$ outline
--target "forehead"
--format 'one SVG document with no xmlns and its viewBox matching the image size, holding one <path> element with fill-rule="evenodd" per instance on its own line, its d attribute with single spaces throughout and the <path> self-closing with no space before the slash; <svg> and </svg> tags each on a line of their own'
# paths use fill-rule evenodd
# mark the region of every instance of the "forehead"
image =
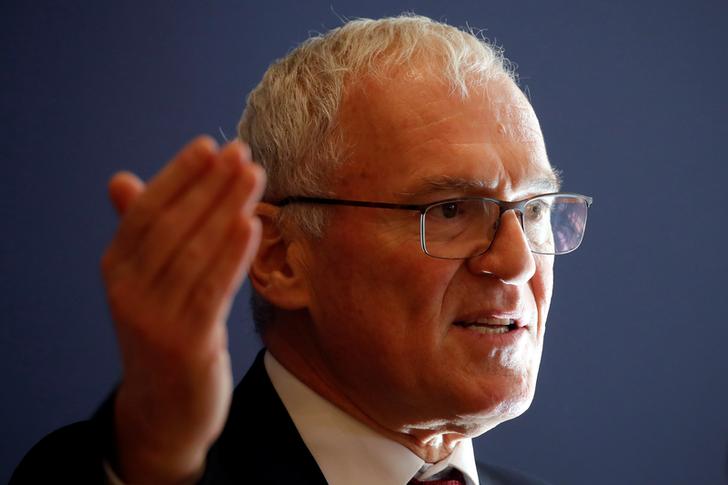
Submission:
<svg viewBox="0 0 728 485">
<path fill-rule="evenodd" d="M 473 88 L 466 98 L 454 93 L 446 83 L 418 76 L 401 76 L 386 80 L 367 79 L 359 82 L 347 92 L 341 110 L 340 127 L 348 155 L 336 174 L 334 191 L 341 196 L 389 199 L 433 190 L 447 189 L 447 180 L 458 181 L 458 186 L 469 186 L 472 190 L 506 199 L 514 198 L 533 190 L 536 184 L 540 193 L 547 186 L 556 191 L 558 182 L 549 164 L 538 120 L 526 98 L 510 80 L 492 81 L 481 87 Z"/>
</svg>

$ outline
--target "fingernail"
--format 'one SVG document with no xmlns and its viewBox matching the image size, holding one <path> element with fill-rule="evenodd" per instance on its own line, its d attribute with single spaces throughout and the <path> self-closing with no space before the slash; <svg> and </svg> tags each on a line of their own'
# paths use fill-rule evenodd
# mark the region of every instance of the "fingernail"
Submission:
<svg viewBox="0 0 728 485">
<path fill-rule="evenodd" d="M 246 160 L 252 160 L 252 154 L 248 144 L 238 139 L 234 140 L 236 141 L 230 142 L 237 144 L 241 149 L 243 156 Z"/>
</svg>

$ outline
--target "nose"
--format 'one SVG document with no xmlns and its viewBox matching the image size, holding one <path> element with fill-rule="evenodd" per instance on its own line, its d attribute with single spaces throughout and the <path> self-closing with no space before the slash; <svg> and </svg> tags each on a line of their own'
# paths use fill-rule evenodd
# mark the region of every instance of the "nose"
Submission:
<svg viewBox="0 0 728 485">
<path fill-rule="evenodd" d="M 531 251 L 518 217 L 512 209 L 502 214 L 497 232 L 488 250 L 482 255 L 470 258 L 467 262 L 468 269 L 476 275 L 489 274 L 507 284 L 514 285 L 523 285 L 533 277 L 536 267 L 534 255 Z"/>
</svg>

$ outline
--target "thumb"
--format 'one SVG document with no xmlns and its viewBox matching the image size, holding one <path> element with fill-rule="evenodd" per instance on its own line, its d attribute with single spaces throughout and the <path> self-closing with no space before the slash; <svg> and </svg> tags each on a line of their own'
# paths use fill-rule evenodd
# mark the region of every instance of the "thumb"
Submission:
<svg viewBox="0 0 728 485">
<path fill-rule="evenodd" d="M 145 184 L 135 175 L 129 172 L 117 172 L 111 179 L 108 186 L 109 196 L 119 216 L 123 216 L 129 207 L 144 190 Z"/>
</svg>

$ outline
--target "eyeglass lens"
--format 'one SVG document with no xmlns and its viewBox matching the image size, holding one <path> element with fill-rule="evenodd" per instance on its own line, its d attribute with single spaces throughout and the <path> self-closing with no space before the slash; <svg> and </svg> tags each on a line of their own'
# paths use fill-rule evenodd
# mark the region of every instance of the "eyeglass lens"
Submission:
<svg viewBox="0 0 728 485">
<path fill-rule="evenodd" d="M 423 231 L 425 250 L 431 256 L 450 259 L 468 258 L 486 252 L 495 237 L 500 215 L 500 207 L 496 202 L 479 199 L 466 199 L 462 200 L 444 202 L 430 207 L 425 213 L 423 221 Z M 577 249 L 583 237 L 587 218 L 587 202 L 579 197 L 563 195 L 540 196 L 531 200 L 523 208 L 522 221 L 523 229 L 532 252 L 543 254 L 563 254 Z"/>
</svg>

